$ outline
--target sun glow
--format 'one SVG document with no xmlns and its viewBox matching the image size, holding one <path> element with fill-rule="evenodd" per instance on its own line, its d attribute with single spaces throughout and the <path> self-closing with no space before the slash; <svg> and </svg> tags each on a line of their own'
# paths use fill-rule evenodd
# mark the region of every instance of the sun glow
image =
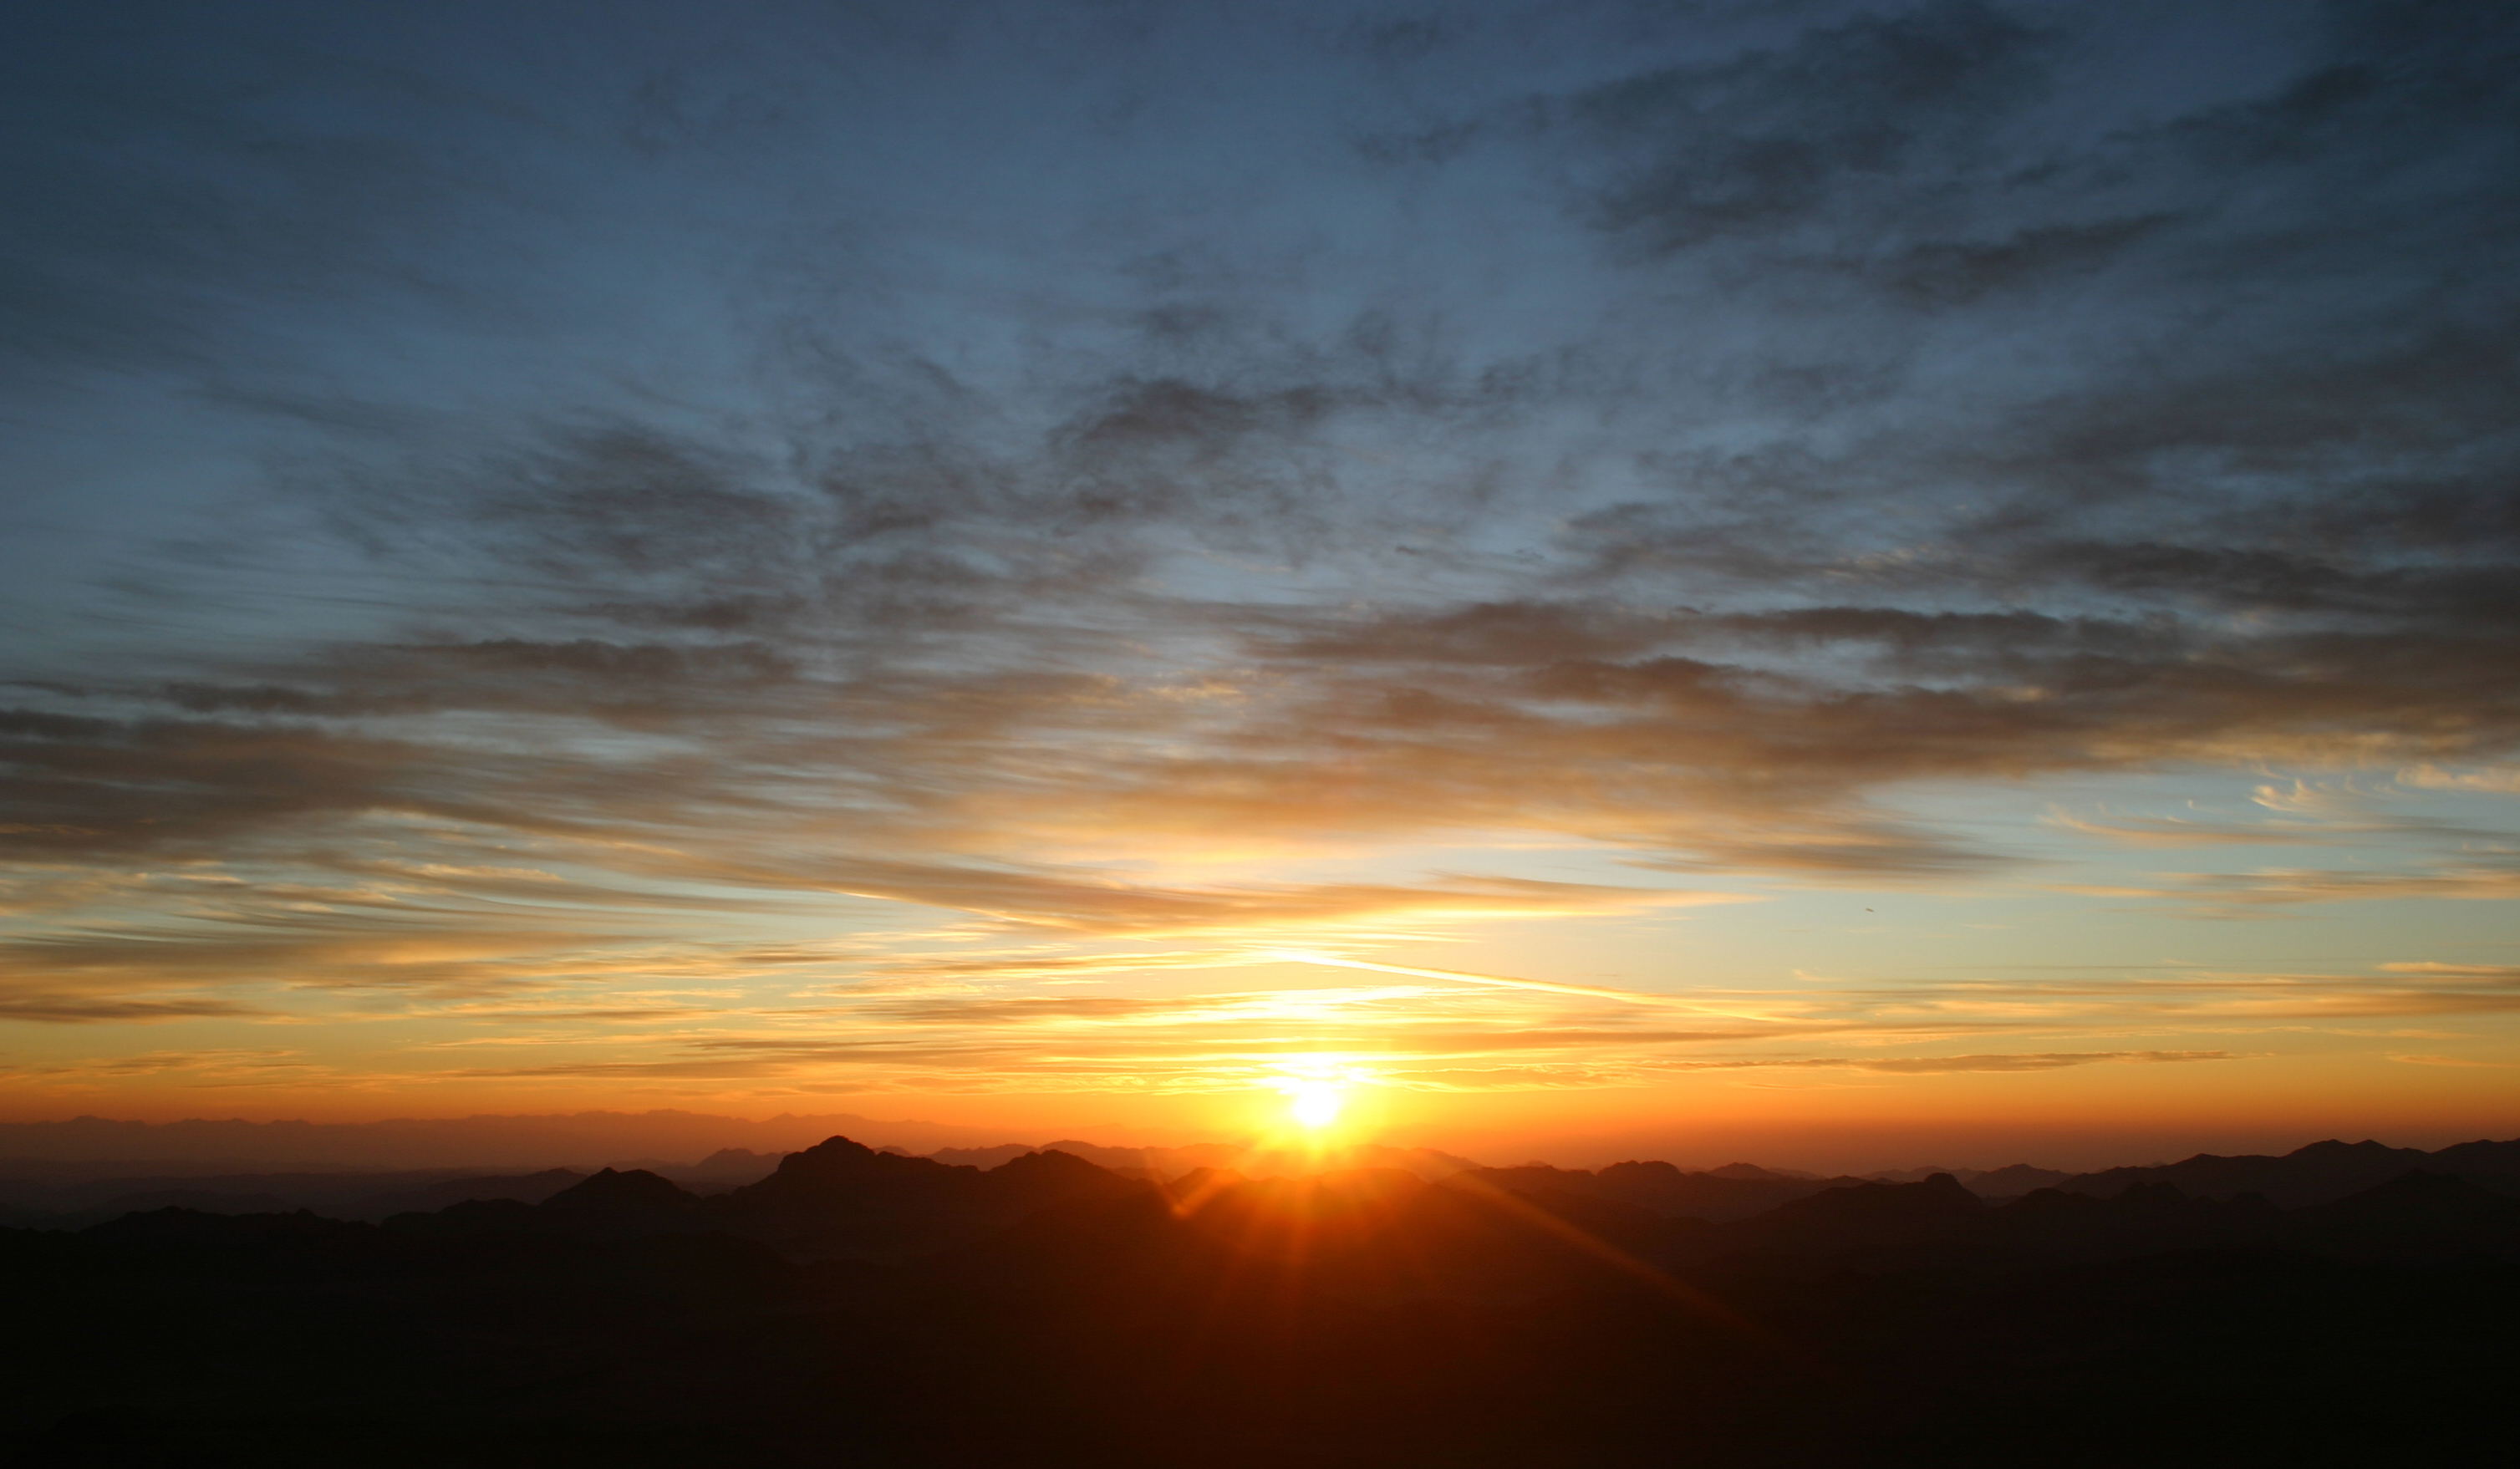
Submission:
<svg viewBox="0 0 2520 1469">
<path fill-rule="evenodd" d="M 1289 1117 L 1299 1126 L 1309 1131 L 1325 1130 L 1337 1122 L 1345 1106 L 1345 1089 L 1338 1083 L 1321 1080 L 1301 1080 L 1287 1084 Z"/>
</svg>

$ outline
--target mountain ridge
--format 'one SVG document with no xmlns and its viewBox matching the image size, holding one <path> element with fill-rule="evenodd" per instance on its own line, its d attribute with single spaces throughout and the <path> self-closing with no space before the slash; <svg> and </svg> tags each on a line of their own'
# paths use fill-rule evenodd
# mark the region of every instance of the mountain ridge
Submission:
<svg viewBox="0 0 2520 1469">
<path fill-rule="evenodd" d="M 1026 1463 L 1410 1466 L 1704 1462 L 1813 1466 L 2018 1462 L 2024 1433 L 2078 1425 L 2042 1462 L 2097 1466 L 2160 1460 L 2163 1444 L 2211 1462 L 2394 1462 L 2501 1431 L 2520 1298 L 2520 1200 L 2426 1168 L 2320 1205 L 2192 1195 L 2165 1180 L 1987 1200 L 1945 1172 L 1911 1182 L 1689 1175 L 1666 1165 L 1462 1170 L 1432 1180 L 1395 1167 L 1273 1176 L 1122 1174 L 1063 1152 L 1030 1152 L 988 1170 L 881 1152 L 840 1136 L 786 1156 L 769 1178 L 708 1195 L 646 1169 L 602 1169 L 538 1201 L 476 1198 L 370 1224 L 301 1211 L 233 1216 L 162 1207 L 75 1230 L 0 1229 L 0 1267 L 22 1336 L 47 1348 L 0 1379 L 10 1465 L 166 1462 L 882 1465 Z M 1804 1192 L 1722 1222 L 1648 1208 L 1711 1186 Z M 2378 1417 L 2338 1419 L 2332 1405 L 2386 1399 Z"/>
</svg>

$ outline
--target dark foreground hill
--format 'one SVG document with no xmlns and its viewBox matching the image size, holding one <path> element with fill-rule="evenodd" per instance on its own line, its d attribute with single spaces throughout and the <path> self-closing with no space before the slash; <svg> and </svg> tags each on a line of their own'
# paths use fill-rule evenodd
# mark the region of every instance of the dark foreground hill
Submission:
<svg viewBox="0 0 2520 1469">
<path fill-rule="evenodd" d="M 372 1225 L 298 1213 L 237 1217 L 159 1209 L 74 1232 L 0 1231 L 15 1363 L 0 1378 L 0 1442 L 12 1464 L 711 1465 L 2091 1465 L 2487 1462 L 2501 1457 L 2520 1307 L 2520 1202 L 2446 1173 L 2406 1172 L 2342 1199 L 2295 1209 L 2142 1181 L 2107 1197 L 2050 1189 L 1993 1205 L 1948 1178 L 1813 1188 L 1771 1208 L 1713 1219 L 1668 1212 L 1673 1180 L 1648 1172 L 1585 1188 L 1553 1170 L 1478 1170 L 1431 1180 L 1399 1169 L 1256 1181 L 1210 1170 L 1160 1184 L 1052 1152 L 985 1171 L 880 1154 L 832 1138 L 750 1186 L 704 1198 L 651 1173 L 605 1171 L 542 1201 L 478 1200 Z"/>
</svg>

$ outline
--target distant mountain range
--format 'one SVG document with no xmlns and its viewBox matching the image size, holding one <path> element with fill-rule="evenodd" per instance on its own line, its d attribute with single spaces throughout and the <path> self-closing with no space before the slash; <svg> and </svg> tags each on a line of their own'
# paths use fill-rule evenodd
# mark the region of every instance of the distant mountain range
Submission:
<svg viewBox="0 0 2520 1469">
<path fill-rule="evenodd" d="M 627 1158 L 696 1157 L 727 1147 L 784 1154 L 839 1134 L 921 1151 L 994 1142 L 1000 1134 L 922 1121 L 880 1121 L 851 1114 L 785 1115 L 759 1120 L 668 1110 L 640 1113 L 599 1111 L 545 1115 L 498 1115 L 347 1123 L 199 1119 L 155 1123 L 83 1117 L 60 1121 L 0 1123 L 0 1174 L 22 1178 L 172 1174 L 184 1168 L 229 1173 L 331 1170 L 539 1169 Z"/>
<path fill-rule="evenodd" d="M 2457 1177 L 2499 1191 L 2520 1193 L 2520 1141 L 2471 1141 L 2431 1152 L 2365 1141 L 2354 1143 L 2328 1139 L 2279 1156 L 2249 1155 L 2228 1157 L 2202 1154 L 2175 1164 L 2118 1168 L 2067 1178 L 2056 1185 L 2068 1191 L 2111 1198 L 2136 1185 L 2168 1183 L 2193 1195 L 2225 1199 L 2254 1192 L 2286 1207 L 2329 1202 L 2416 1170 Z"/>
<path fill-rule="evenodd" d="M 762 1156 L 721 1156 L 676 1180 L 643 1168 L 399 1182 L 356 1207 L 413 1204 L 377 1224 L 301 1210 L 229 1214 L 166 1205 L 73 1228 L 0 1228 L 0 1288 L 11 1302 L 14 1366 L 0 1377 L 0 1464 L 779 1465 L 1411 1466 L 1795 1465 L 2498 1462 L 2520 1350 L 2520 1203 L 2501 1169 L 2518 1142 L 2416 1154 L 2326 1143 L 2279 1157 L 2169 1164 L 2228 1197 L 2129 1170 L 1990 1200 L 1946 1172 L 1912 1181 L 1799 1178 L 1755 1168 L 1352 1167 L 1257 1175 L 1139 1151 L 1114 1169 L 1062 1150 L 1023 1150 L 982 1168 L 827 1138 L 741 1184 Z"/>
<path fill-rule="evenodd" d="M 785 1158 L 767 1179 L 711 1196 L 692 1191 L 652 1171 L 607 1169 L 531 1202 L 510 1194 L 392 1217 L 388 1227 L 439 1237 L 546 1233 L 592 1239 L 716 1231 L 767 1244 L 789 1260 L 904 1261 L 986 1238 L 1038 1216 L 1157 1204 L 1188 1227 L 1273 1228 L 1285 1218 L 1337 1218 L 1351 1233 L 1367 1226 L 1422 1244 L 1454 1230 L 1465 1212 L 1522 1225 L 1544 1218 L 1658 1269 L 1767 1254 L 1953 1266 L 2127 1257 L 2169 1250 L 2272 1244 L 2344 1258 L 2483 1253 L 2520 1258 L 2520 1176 L 2493 1171 L 2520 1154 L 2520 1143 L 2477 1144 L 2401 1159 L 2377 1182 L 2338 1163 L 2344 1157 L 2380 1167 L 2380 1155 L 2351 1144 L 2317 1144 L 2280 1159 L 2193 1159 L 2170 1169 L 2269 1182 L 2275 1191 L 2191 1192 L 2169 1179 L 2090 1177 L 2002 1202 L 1985 1199 L 1947 1173 L 1910 1183 L 1682 1171 L 1662 1163 L 1623 1163 L 1594 1172 L 1535 1166 L 1415 1171 L 1387 1166 L 1258 1177 L 1207 1166 L 1177 1175 L 1108 1169 L 1062 1150 L 1030 1150 L 987 1168 L 878 1151 L 838 1136 Z"/>
<path fill-rule="evenodd" d="M 1045 1213 L 1154 1203 L 1186 1222 L 1322 1214 L 1377 1219 L 1401 1236 L 1443 1237 L 1463 1210 L 1526 1222 L 1545 1218 L 1662 1269 L 1742 1256 L 1780 1255 L 1913 1265 L 2110 1258 L 2179 1249 L 2272 1244 L 2336 1256 L 2392 1258 L 2520 1249 L 2520 1142 L 2465 1144 L 2434 1153 L 2343 1143 L 2318 1143 L 2282 1157 L 2218 1158 L 2074 1177 L 2023 1195 L 1993 1199 L 1948 1173 L 1912 1182 L 1794 1177 L 1740 1164 L 1702 1172 L 1639 1161 L 1589 1171 L 1531 1165 L 1492 1170 L 1439 1154 L 1363 1147 L 1329 1171 L 1297 1172 L 1282 1155 L 1241 1153 L 1248 1172 L 1206 1162 L 1218 1149 L 986 1149 L 919 1158 L 835 1137 L 779 1159 L 727 1151 L 671 1177 L 644 1168 L 455 1179 L 401 1178 L 380 1190 L 375 1177 L 280 1176 L 219 1180 L 91 1201 L 51 1218 L 21 1214 L 22 1224 L 96 1224 L 114 1236 L 209 1227 L 183 1221 L 289 1212 L 288 1197 L 332 1198 L 332 1208 L 294 1205 L 304 1215 L 383 1222 L 395 1231 L 431 1237 L 552 1236 L 591 1240 L 713 1233 L 756 1241 L 794 1261 L 902 1262 L 985 1239 Z"/>
<path fill-rule="evenodd" d="M 1256 1147 L 1242 1144 L 1211 1143 L 1170 1147 L 1111 1147 L 1067 1138 L 1034 1146 L 1011 1143 L 985 1148 L 942 1148 L 924 1155 L 942 1163 L 989 1169 L 1031 1153 L 1058 1150 L 1110 1169 L 1171 1180 L 1200 1169 L 1229 1169 L 1252 1177 L 1278 1177 L 1321 1172 L 1324 1167 L 1399 1169 L 1431 1180 L 1482 1166 L 1468 1159 L 1431 1149 L 1362 1144 L 1337 1149 L 1328 1155 L 1315 1149 Z"/>
<path fill-rule="evenodd" d="M 2228 1200 L 2253 1191 L 2286 1207 L 2328 1202 L 2417 1169 L 2466 1179 L 2492 1190 L 2520 1194 L 2520 1142 L 2474 1141 L 2434 1151 L 2330 1140 L 2311 1144 L 2285 1155 L 2196 1156 L 2182 1162 L 2079 1174 L 2019 1164 L 1989 1170 L 1925 1167 L 1832 1178 L 1737 1162 L 1711 1169 L 1684 1170 L 1665 1162 L 1630 1161 L 1588 1172 L 1534 1163 L 1497 1170 L 1437 1150 L 1361 1146 L 1332 1155 L 1333 1168 L 1397 1168 L 1432 1180 L 1471 1171 L 1523 1187 L 1582 1191 L 1672 1215 L 1718 1219 L 1740 1217 L 1819 1191 L 1869 1183 L 1911 1183 L 1945 1175 L 1983 1199 L 2014 1199 L 2046 1187 L 2107 1198 L 2140 1183 L 2171 1183 L 2196 1196 Z M 1231 1169 L 1256 1178 L 1319 1172 L 1324 1160 L 1299 1151 L 1258 1152 L 1227 1143 L 1171 1148 L 1113 1148 L 1070 1140 L 1045 1144 L 941 1149 L 926 1155 L 945 1163 L 990 1168 L 1036 1151 L 1060 1150 L 1109 1168 L 1169 1179 L 1202 1168 Z"/>
<path fill-rule="evenodd" d="M 2073 1174 L 2022 1165 L 1993 1170 L 1922 1169 L 1831 1178 L 1739 1163 L 1693 1172 L 1661 1162 L 1626 1162 L 1592 1171 L 1530 1164 L 1496 1170 L 1439 1150 L 1361 1145 L 1328 1154 L 1217 1143 L 1173 1147 L 1113 1147 L 1070 1139 L 1038 1146 L 945 1147 L 921 1156 L 890 1145 L 873 1151 L 985 1172 L 1054 1151 L 1127 1177 L 1166 1182 L 1208 1169 L 1258 1179 L 1356 1169 L 1397 1170 L 1430 1181 L 1474 1174 L 1514 1194 L 1559 1198 L 1581 1195 L 1666 1216 L 1725 1224 L 1822 1191 L 1945 1177 L 1979 1198 L 2010 1201 L 2044 1188 L 2106 1199 L 2146 1184 L 2172 1184 L 2184 1195 L 2222 1201 L 2255 1193 L 2285 1209 L 2332 1202 L 2416 1170 L 2460 1179 L 2491 1192 L 2520 1195 L 2520 1141 L 2472 1141 L 2431 1152 L 2371 1142 L 2322 1141 L 2283 1155 L 2197 1156 L 2176 1163 Z M 305 1209 L 330 1218 L 371 1222 L 469 1201 L 537 1204 L 589 1177 L 588 1168 L 545 1168 L 519 1174 L 490 1174 L 477 1169 L 128 1175 L 111 1167 L 104 1178 L 87 1178 L 62 1163 L 51 1177 L 0 1179 L 0 1224 L 51 1227 L 86 1225 L 137 1211 L 174 1207 L 230 1215 Z M 700 1195 L 726 1192 L 770 1178 L 788 1154 L 729 1146 L 690 1164 L 651 1158 L 614 1159 L 612 1172 L 649 1172 Z"/>
</svg>

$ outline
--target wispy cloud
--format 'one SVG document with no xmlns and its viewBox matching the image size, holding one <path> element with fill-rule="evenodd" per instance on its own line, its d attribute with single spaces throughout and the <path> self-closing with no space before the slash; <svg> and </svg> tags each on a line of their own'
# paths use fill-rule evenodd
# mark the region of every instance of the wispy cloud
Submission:
<svg viewBox="0 0 2520 1469">
<path fill-rule="evenodd" d="M 0 378 L 28 530 L 0 548 L 11 645 L 0 677 L 0 1018 L 58 1026 L 543 1025 L 589 1047 L 501 1075 L 817 1081 L 831 1067 L 963 1086 L 1226 1076 L 1316 1022 L 1422 1075 L 1602 1086 L 1690 1046 L 2036 1033 L 2021 1057 L 2153 1055 L 2140 1017 L 2499 1013 L 2499 982 L 2413 972 L 1966 988 L 1931 965 L 1874 990 L 1700 985 L 1684 957 L 1645 981 L 1412 964 L 1429 941 L 1526 924 L 1608 934 L 1783 893 L 1889 891 L 2244 917 L 2345 903 L 2520 899 L 2507 813 L 2520 735 L 2520 386 L 2508 355 L 2520 22 L 2495 5 L 2227 8 L 2208 46 L 2173 22 L 1983 3 L 1670 11 L 1495 0 L 1417 47 L 1232 7 L 1078 14 L 754 7 L 671 19 L 588 54 L 548 15 L 347 14 L 314 41 L 285 7 L 45 28 L 0 170 L 37 208 L 2 269 Z M 1245 973 L 1299 952 L 1410 985 L 1301 1013 L 1271 1014 Z M 2204 868 L 2275 844 L 2318 849 L 2273 866 L 2128 874 L 2132 848 Z M 1062 1044 L 1238 1031 L 1218 1053 Z M 2219 805 L 2152 796 L 2208 778 L 2256 795 Z M 1743 974 L 1816 963 L 1779 934 Z M 692 1029 L 634 1056 L 616 1031 Z M 753 1032 L 813 1024 L 821 1050 Z M 498 59 L 568 53 L 547 76 Z"/>
<path fill-rule="evenodd" d="M 2011 1053 L 1914 1057 L 1832 1057 L 1778 1059 L 1753 1059 L 1670 1063 L 1677 1070 L 1728 1070 L 1784 1068 L 1845 1069 L 1890 1074 L 1924 1074 L 2041 1071 L 2099 1063 L 2165 1063 L 2244 1059 L 2243 1054 L 2223 1050 L 2183 1051 L 2129 1051 Z"/>
</svg>

